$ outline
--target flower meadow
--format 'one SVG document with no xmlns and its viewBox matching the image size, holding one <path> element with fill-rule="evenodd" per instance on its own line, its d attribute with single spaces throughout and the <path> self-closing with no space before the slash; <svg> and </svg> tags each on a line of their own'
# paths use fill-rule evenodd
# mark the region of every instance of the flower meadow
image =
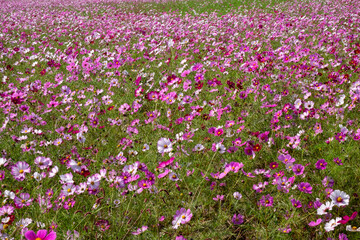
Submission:
<svg viewBox="0 0 360 240">
<path fill-rule="evenodd" d="M 359 104 L 360 92 L 360 2 L 350 0 L 265 2 L 260 8 L 249 2 L 216 1 L 227 8 L 226 13 L 209 8 L 210 3 L 201 1 L 115 1 L 97 0 L 75 1 L 23 1 L 1 1 L 0 53 L 0 239 L 52 240 L 60 239 L 360 239 L 360 160 L 359 142 L 360 138 Z M 174 6 L 193 6 L 191 11 L 183 12 L 173 7 L 162 11 L 167 4 Z"/>
</svg>

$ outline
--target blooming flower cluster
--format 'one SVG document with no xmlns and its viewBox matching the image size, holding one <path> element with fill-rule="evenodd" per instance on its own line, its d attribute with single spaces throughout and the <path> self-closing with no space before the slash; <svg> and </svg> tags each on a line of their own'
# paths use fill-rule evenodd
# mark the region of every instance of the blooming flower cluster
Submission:
<svg viewBox="0 0 360 240">
<path fill-rule="evenodd" d="M 347 0 L 320 2 L 290 1 L 262 8 L 243 6 L 221 16 L 214 12 L 180 14 L 174 11 L 138 10 L 147 6 L 165 6 L 165 1 L 101 0 L 63 1 L 58 0 L 1 1 L 0 53 L 0 238 L 37 240 L 108 238 L 128 237 L 186 239 L 256 238 L 253 230 L 266 228 L 261 238 L 282 239 L 286 233 L 293 239 L 335 237 L 349 239 L 360 230 L 358 214 L 358 146 L 360 139 L 360 125 L 358 119 L 360 92 L 360 37 L 357 33 L 359 29 L 360 2 Z M 228 1 L 201 2 L 204 7 L 216 4 L 227 5 Z"/>
</svg>

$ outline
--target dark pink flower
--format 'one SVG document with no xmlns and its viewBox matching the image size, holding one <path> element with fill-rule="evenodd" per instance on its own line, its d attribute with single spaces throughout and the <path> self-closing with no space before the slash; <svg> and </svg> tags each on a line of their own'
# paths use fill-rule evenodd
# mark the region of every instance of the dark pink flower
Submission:
<svg viewBox="0 0 360 240">
<path fill-rule="evenodd" d="M 25 238 L 28 240 L 55 240 L 56 238 L 56 232 L 50 232 L 47 236 L 47 230 L 40 230 L 35 234 L 32 230 L 25 232 Z"/>
<path fill-rule="evenodd" d="M 317 169 L 322 170 L 326 169 L 327 163 L 324 159 L 320 159 L 316 162 L 315 166 Z"/>
<path fill-rule="evenodd" d="M 236 215 L 235 213 L 232 219 L 233 224 L 238 225 L 242 224 L 244 221 L 244 216 L 240 214 Z"/>
</svg>

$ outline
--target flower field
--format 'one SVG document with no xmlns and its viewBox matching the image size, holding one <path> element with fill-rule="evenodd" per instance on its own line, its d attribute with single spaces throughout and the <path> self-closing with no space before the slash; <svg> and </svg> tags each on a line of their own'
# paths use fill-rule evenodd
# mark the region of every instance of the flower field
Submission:
<svg viewBox="0 0 360 240">
<path fill-rule="evenodd" d="M 360 2 L 353 0 L 315 1 L 259 1 L 255 2 L 230 0 L 204 1 L 193 0 L 183 1 L 88 0 L 78 1 L 13 0 L 0 2 L 0 239 L 52 240 L 57 239 L 268 239 L 360 239 L 360 147 L 360 107 Z"/>
</svg>

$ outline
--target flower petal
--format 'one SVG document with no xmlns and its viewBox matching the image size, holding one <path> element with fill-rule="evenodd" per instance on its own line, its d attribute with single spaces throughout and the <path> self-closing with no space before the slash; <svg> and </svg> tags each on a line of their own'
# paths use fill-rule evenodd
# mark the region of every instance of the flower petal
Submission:
<svg viewBox="0 0 360 240">
<path fill-rule="evenodd" d="M 41 238 L 39 239 L 44 239 L 45 238 L 47 234 L 47 230 L 39 230 L 36 235 L 36 237 Z"/>
<path fill-rule="evenodd" d="M 56 238 L 56 232 L 52 231 L 54 232 L 50 232 L 49 235 L 45 236 L 47 237 L 42 240 L 55 240 Z"/>
<path fill-rule="evenodd" d="M 35 240 L 36 239 L 36 235 L 31 229 L 29 232 L 28 230 L 25 234 L 25 238 L 28 240 Z"/>
</svg>

